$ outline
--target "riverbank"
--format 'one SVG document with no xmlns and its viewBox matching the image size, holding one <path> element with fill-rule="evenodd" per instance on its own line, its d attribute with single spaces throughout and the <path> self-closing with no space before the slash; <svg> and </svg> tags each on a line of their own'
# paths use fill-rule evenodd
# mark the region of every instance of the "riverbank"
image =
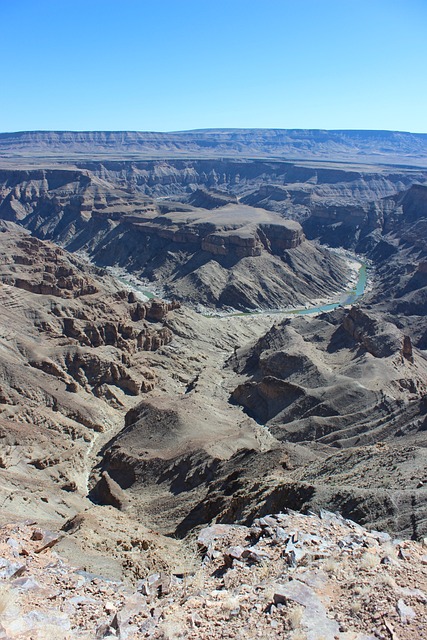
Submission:
<svg viewBox="0 0 427 640">
<path fill-rule="evenodd" d="M 203 316 L 220 318 L 265 315 L 313 315 L 330 311 L 340 307 L 345 307 L 353 304 L 364 295 L 368 282 L 368 273 L 369 265 L 367 261 L 346 250 L 345 249 L 329 249 L 344 259 L 351 275 L 344 290 L 337 291 L 329 297 L 315 299 L 303 307 L 288 306 L 284 308 L 268 309 L 261 308 L 247 311 L 239 311 L 235 309 L 219 310 L 211 309 L 199 304 L 194 309 Z M 165 299 L 165 291 L 160 287 L 153 288 L 152 283 L 140 279 L 134 274 L 127 272 L 123 267 L 106 267 L 107 272 L 121 283 L 130 291 L 136 294 L 141 301 L 146 301 L 155 297 Z"/>
<path fill-rule="evenodd" d="M 234 310 L 226 311 L 221 311 L 209 310 L 198 305 L 197 311 L 208 317 L 227 317 L 263 315 L 312 315 L 331 311 L 339 307 L 345 307 L 353 304 L 364 295 L 367 286 L 368 278 L 368 268 L 369 266 L 367 262 L 343 250 L 338 250 L 341 256 L 345 258 L 347 265 L 351 272 L 351 275 L 344 291 L 338 291 L 329 298 L 316 299 L 303 307 L 290 307 L 274 309 L 260 309 L 244 312 Z"/>
</svg>

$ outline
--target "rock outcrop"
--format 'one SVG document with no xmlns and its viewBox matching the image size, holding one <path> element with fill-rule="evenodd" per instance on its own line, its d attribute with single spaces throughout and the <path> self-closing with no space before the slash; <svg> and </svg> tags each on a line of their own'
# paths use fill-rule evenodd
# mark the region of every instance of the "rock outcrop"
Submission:
<svg viewBox="0 0 427 640">
<path fill-rule="evenodd" d="M 162 181 L 156 167 L 151 164 L 137 172 L 142 184 L 128 191 L 114 169 L 111 175 L 98 167 L 79 172 L 57 170 L 15 171 L 4 173 L 0 193 L 0 217 L 20 223 L 42 239 L 54 239 L 73 251 L 79 249 L 89 253 L 96 263 L 103 266 L 121 266 L 155 282 L 161 281 L 162 288 L 169 297 L 207 306 L 232 306 L 239 309 L 256 308 L 260 306 L 283 307 L 294 301 L 305 304 L 309 299 L 323 297 L 346 285 L 346 268 L 339 257 L 306 241 L 302 228 L 296 220 L 285 219 L 277 213 L 255 208 L 236 202 L 236 197 L 213 195 L 213 201 L 221 206 L 205 209 L 165 200 L 154 201 L 140 194 L 147 180 L 151 184 L 150 172 L 154 171 L 156 185 Z M 162 166 L 162 172 L 173 172 L 174 180 L 165 179 L 165 183 L 175 185 L 178 193 L 188 200 L 186 180 L 191 173 L 196 182 L 206 180 L 205 167 L 197 163 L 190 172 L 179 165 Z M 38 291 L 52 292 L 52 273 L 39 277 Z M 66 288 L 75 285 L 58 275 L 54 285 Z M 244 164 L 226 168 L 233 174 L 248 167 Z M 257 167 L 256 173 L 275 169 L 267 166 Z M 114 183 L 107 183 L 105 177 L 111 177 Z"/>
<path fill-rule="evenodd" d="M 61 503 L 61 517 L 83 507 L 88 488 L 87 481 L 91 463 L 86 457 L 102 434 L 120 426 L 127 410 L 144 394 L 153 390 L 159 378 L 146 357 L 172 341 L 172 330 L 165 325 L 177 304 L 158 301 L 143 302 L 138 294 L 123 289 L 123 285 L 95 267 L 91 266 L 48 242 L 33 238 L 25 230 L 10 222 L 1 222 L 0 299 L 2 310 L 0 322 L 0 421 L 2 496 L 4 512 L 16 517 L 25 512 L 27 499 L 34 500 L 34 512 L 47 521 L 58 519 L 55 503 Z M 139 307 L 139 319 L 134 317 Z M 47 286 L 46 274 L 51 277 Z"/>
<path fill-rule="evenodd" d="M 425 607 L 427 599 L 426 548 L 414 542 L 393 539 L 382 531 L 370 531 L 333 513 L 322 511 L 319 515 L 305 516 L 291 512 L 267 515 L 243 526 L 216 524 L 201 530 L 197 538 L 198 556 L 183 569 L 158 565 L 160 551 L 178 554 L 172 542 L 139 529 L 140 537 L 128 541 L 121 530 L 120 544 L 146 561 L 141 567 L 141 579 L 131 586 L 84 570 L 75 557 L 74 564 L 63 560 L 58 534 L 42 530 L 35 523 L 7 524 L 0 531 L 0 581 L 2 589 L 1 633 L 10 640 L 29 635 L 36 640 L 119 636 L 123 639 L 181 637 L 193 640 L 238 637 L 293 640 L 303 637 L 312 639 L 365 640 L 390 636 L 405 640 L 422 637 L 427 623 Z M 70 521 L 62 534 L 72 539 L 74 530 L 84 527 L 88 516 L 81 515 Z"/>
<path fill-rule="evenodd" d="M 44 243 L 34 237 L 24 234 L 16 243 L 17 252 L 11 256 L 15 269 L 11 269 L 7 278 L 5 273 L 2 278 L 5 284 L 37 294 L 65 298 L 76 298 L 89 295 L 96 294 L 98 290 L 93 280 L 84 274 L 74 265 L 71 257 L 65 255 L 61 249 Z M 4 227 L 2 231 L 7 232 Z"/>
<path fill-rule="evenodd" d="M 192 250 L 202 250 L 214 255 L 229 256 L 239 258 L 261 255 L 262 250 L 266 250 L 275 255 L 282 255 L 283 251 L 299 246 L 305 238 L 301 227 L 297 222 L 285 220 L 261 210 L 254 209 L 235 204 L 230 204 L 215 210 L 214 214 L 206 210 L 192 210 L 166 213 L 159 217 L 144 219 L 124 218 L 124 222 L 134 224 L 139 234 L 158 237 L 177 245 L 193 245 Z"/>
<path fill-rule="evenodd" d="M 98 347 L 105 345 L 111 345 L 128 351 L 132 353 L 138 348 L 147 351 L 153 351 L 166 344 L 170 343 L 173 337 L 172 332 L 167 327 L 153 328 L 149 326 L 137 327 L 132 324 L 124 324 L 120 322 L 99 322 L 88 320 L 81 320 L 77 318 L 63 317 L 63 331 L 64 335 L 75 340 L 82 346 Z M 130 310 L 131 318 L 137 318 L 136 322 L 144 318 L 153 322 L 164 322 L 167 317 L 167 308 L 173 306 L 166 303 L 152 303 L 143 304 L 137 302 L 137 311 Z M 174 308 L 178 308 L 175 303 Z"/>
<path fill-rule="evenodd" d="M 367 351 L 376 357 L 383 358 L 400 353 L 407 356 L 412 356 L 411 342 L 409 336 L 403 336 L 394 324 L 387 322 L 382 318 L 357 307 L 352 307 L 348 314 L 343 318 L 343 327 L 356 341 L 361 343 Z"/>
</svg>

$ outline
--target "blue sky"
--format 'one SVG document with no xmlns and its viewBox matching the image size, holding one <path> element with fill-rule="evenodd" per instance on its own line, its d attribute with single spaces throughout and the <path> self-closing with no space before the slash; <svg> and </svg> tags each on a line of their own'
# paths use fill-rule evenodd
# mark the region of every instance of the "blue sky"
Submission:
<svg viewBox="0 0 427 640">
<path fill-rule="evenodd" d="M 0 131 L 47 129 L 62 130 L 138 130 L 167 131 L 217 127 L 390 129 L 427 133 L 427 0 L 47 0 L 0 0 L 0 56 L 2 71 L 0 90 Z"/>
</svg>

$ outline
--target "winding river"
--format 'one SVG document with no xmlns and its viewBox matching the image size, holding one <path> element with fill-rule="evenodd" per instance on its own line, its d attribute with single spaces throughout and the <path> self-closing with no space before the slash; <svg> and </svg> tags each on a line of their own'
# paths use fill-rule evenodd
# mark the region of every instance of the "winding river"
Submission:
<svg viewBox="0 0 427 640">
<path fill-rule="evenodd" d="M 367 264 L 359 261 L 360 266 L 358 272 L 358 277 L 354 288 L 343 293 L 339 300 L 339 301 L 323 305 L 296 310 L 292 312 L 301 315 L 324 312 L 330 311 L 340 306 L 346 306 L 352 304 L 364 294 L 367 282 Z"/>
<path fill-rule="evenodd" d="M 353 286 L 340 294 L 336 294 L 336 300 L 325 304 L 313 306 L 307 306 L 295 309 L 287 307 L 288 308 L 258 310 L 245 312 L 217 313 L 214 312 L 203 314 L 207 316 L 218 316 L 229 317 L 238 316 L 261 315 L 283 314 L 296 315 L 305 315 L 314 314 L 331 311 L 339 307 L 353 304 L 357 300 L 365 293 L 367 282 L 367 264 L 359 259 L 352 257 L 352 259 L 359 264 L 357 279 Z"/>
<path fill-rule="evenodd" d="M 225 317 L 276 314 L 305 315 L 326 312 L 333 310 L 341 306 L 351 305 L 364 295 L 367 283 L 367 264 L 359 259 L 352 256 L 352 259 L 359 264 L 357 279 L 354 285 L 340 294 L 337 294 L 335 301 L 315 306 L 306 306 L 302 308 L 292 309 L 291 308 L 269 309 L 241 312 L 214 312 L 202 313 L 208 317 Z M 159 296 L 155 292 L 149 291 L 144 285 L 137 283 L 137 279 L 133 276 L 131 281 L 124 277 L 115 273 L 115 278 L 130 288 L 142 294 L 149 299 Z"/>
</svg>

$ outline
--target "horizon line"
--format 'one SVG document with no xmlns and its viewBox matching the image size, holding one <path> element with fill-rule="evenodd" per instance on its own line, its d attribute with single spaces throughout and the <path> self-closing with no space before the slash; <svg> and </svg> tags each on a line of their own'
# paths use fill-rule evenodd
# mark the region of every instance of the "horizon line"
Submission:
<svg viewBox="0 0 427 640">
<path fill-rule="evenodd" d="M 427 135 L 427 132 L 419 132 L 396 129 L 391 129 L 341 128 L 337 129 L 317 128 L 300 128 L 296 127 L 288 128 L 266 127 L 210 127 L 206 128 L 188 129 L 165 131 L 152 130 L 122 129 L 27 129 L 11 131 L 4 131 L 0 132 L 0 136 L 7 135 L 30 133 L 138 133 L 164 135 L 206 132 L 233 132 L 256 131 L 271 132 L 278 131 L 283 132 L 287 131 L 304 132 L 308 131 L 338 133 L 356 132 L 375 133 L 396 133 L 414 135 Z"/>
</svg>

